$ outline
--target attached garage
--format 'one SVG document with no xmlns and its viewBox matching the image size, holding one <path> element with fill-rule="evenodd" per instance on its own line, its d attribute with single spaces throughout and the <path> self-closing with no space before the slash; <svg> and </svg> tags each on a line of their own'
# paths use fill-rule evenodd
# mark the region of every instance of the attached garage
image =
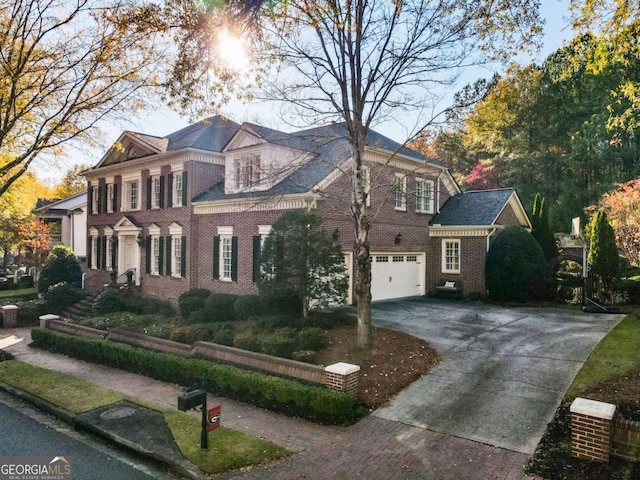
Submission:
<svg viewBox="0 0 640 480">
<path fill-rule="evenodd" d="M 390 253 L 371 253 L 372 269 L 372 279 L 371 292 L 373 301 L 423 295 L 425 294 L 425 253 Z"/>
</svg>

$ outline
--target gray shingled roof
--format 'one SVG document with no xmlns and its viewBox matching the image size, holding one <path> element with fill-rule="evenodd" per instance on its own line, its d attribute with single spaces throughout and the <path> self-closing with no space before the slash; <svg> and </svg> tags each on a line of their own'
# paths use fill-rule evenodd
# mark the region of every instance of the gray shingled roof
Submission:
<svg viewBox="0 0 640 480">
<path fill-rule="evenodd" d="M 463 192 L 448 199 L 431 221 L 429 225 L 457 226 L 492 225 L 510 198 L 516 191 L 512 188 L 499 189 L 482 191 L 473 191 Z"/>
<path fill-rule="evenodd" d="M 188 126 L 167 136 L 168 144 L 166 150 L 173 151 L 190 147 L 217 152 L 221 152 L 232 137 L 240 127 L 238 124 L 222 116 L 213 116 Z"/>
<path fill-rule="evenodd" d="M 257 134 L 267 142 L 308 152 L 316 153 L 312 158 L 270 189 L 266 191 L 256 192 L 246 192 L 224 195 L 224 182 L 220 183 L 193 200 L 199 202 L 248 197 L 281 195 L 307 192 L 327 176 L 339 165 L 350 157 L 351 153 L 350 147 L 346 137 L 346 123 L 339 123 L 290 133 L 286 133 L 253 124 L 245 123 L 243 127 Z M 414 159 L 420 163 L 428 160 L 418 152 L 401 146 L 396 142 L 370 129 L 367 139 L 367 145 L 376 148 L 381 148 L 391 151 L 395 151 Z M 439 162 L 429 161 L 429 163 L 441 166 Z"/>
</svg>

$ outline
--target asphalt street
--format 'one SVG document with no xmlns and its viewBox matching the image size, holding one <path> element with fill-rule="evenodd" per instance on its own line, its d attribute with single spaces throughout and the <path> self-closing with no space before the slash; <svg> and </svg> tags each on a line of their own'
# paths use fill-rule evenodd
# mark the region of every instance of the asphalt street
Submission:
<svg viewBox="0 0 640 480">
<path fill-rule="evenodd" d="M 620 315 L 586 313 L 576 310 L 541 308 L 514 308 L 496 307 L 478 302 L 451 302 L 430 299 L 380 302 L 373 307 L 373 324 L 406 332 L 426 340 L 444 356 L 430 374 L 423 377 L 402 392 L 388 405 L 372 413 L 378 417 L 523 453 L 532 454 L 568 387 L 594 347 L 624 316 Z"/>
<path fill-rule="evenodd" d="M 124 452 L 115 450 L 89 437 L 72 430 L 67 426 L 22 403 L 0 392 L 0 456 L 62 456 L 71 462 L 72 478 L 86 480 L 103 480 L 107 478 L 117 480 L 137 480 L 174 479 L 157 466 L 144 464 Z"/>
</svg>

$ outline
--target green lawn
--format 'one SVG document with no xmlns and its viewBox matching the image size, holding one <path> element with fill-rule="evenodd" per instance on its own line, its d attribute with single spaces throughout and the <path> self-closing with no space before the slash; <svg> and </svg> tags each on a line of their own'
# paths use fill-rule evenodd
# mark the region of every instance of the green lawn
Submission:
<svg viewBox="0 0 640 480">
<path fill-rule="evenodd" d="M 577 397 L 590 386 L 624 374 L 633 368 L 640 366 L 640 320 L 632 315 L 627 315 L 595 348 L 578 374 L 564 397 L 564 401 L 571 401 Z"/>
<path fill-rule="evenodd" d="M 209 434 L 209 450 L 200 450 L 200 436 L 193 433 L 200 430 L 200 419 L 190 414 L 171 409 L 163 409 L 140 400 L 90 383 L 72 376 L 31 365 L 15 360 L 0 362 L 0 381 L 42 398 L 53 404 L 79 414 L 125 399 L 162 412 L 176 442 L 184 457 L 206 473 L 213 474 L 270 461 L 289 455 L 289 451 L 270 442 L 223 427 Z"/>
<path fill-rule="evenodd" d="M 9 298 L 27 296 L 35 295 L 36 291 L 35 287 L 31 288 L 28 288 L 12 290 L 0 290 L 0 300 L 4 298 Z"/>
</svg>

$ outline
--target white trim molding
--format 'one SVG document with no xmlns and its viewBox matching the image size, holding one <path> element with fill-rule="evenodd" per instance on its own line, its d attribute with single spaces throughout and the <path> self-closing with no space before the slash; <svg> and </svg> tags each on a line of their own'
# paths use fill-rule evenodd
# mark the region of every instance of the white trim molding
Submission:
<svg viewBox="0 0 640 480">
<path fill-rule="evenodd" d="M 299 194 L 297 195 L 288 195 L 276 198 L 270 197 L 256 197 L 213 201 L 196 203 L 193 204 L 193 213 L 197 215 L 227 213 L 236 213 L 248 211 L 290 210 L 293 209 L 313 209 L 317 208 L 317 195 Z"/>
<path fill-rule="evenodd" d="M 487 226 L 445 226 L 435 225 L 428 227 L 428 237 L 484 237 L 489 235 L 495 231 L 505 227 L 497 225 Z"/>
</svg>

